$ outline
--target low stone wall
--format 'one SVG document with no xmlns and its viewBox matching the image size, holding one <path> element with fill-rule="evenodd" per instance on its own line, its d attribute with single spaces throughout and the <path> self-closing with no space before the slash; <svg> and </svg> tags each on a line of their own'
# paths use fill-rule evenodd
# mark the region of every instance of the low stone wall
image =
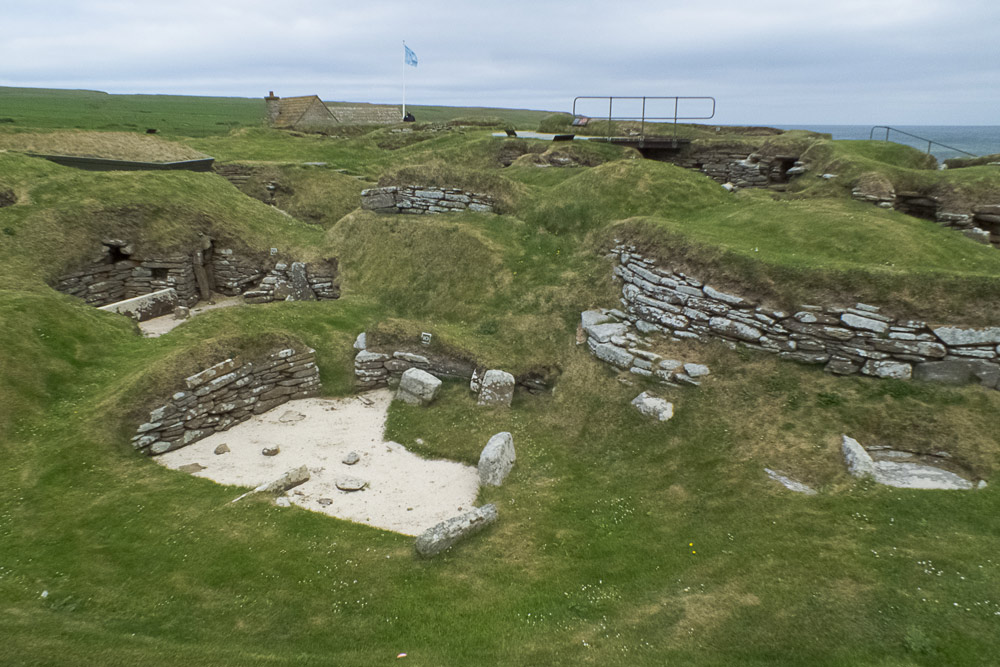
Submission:
<svg viewBox="0 0 1000 667">
<path fill-rule="evenodd" d="M 224 248 L 214 251 L 211 261 L 216 291 L 229 296 L 235 296 L 241 294 L 252 286 L 256 285 L 265 276 L 265 270 L 260 263 L 236 253 L 233 249 Z"/>
<path fill-rule="evenodd" d="M 299 262 L 289 264 L 278 262 L 256 288 L 243 293 L 246 302 L 251 304 L 290 300 L 297 301 L 328 300 L 340 298 L 340 290 L 337 281 L 337 261 L 332 259 L 325 262 L 307 264 Z"/>
<path fill-rule="evenodd" d="M 699 171 L 721 184 L 731 184 L 740 188 L 759 188 L 788 181 L 789 169 L 793 169 L 797 163 L 797 158 L 792 156 L 780 156 L 768 157 L 753 153 L 749 155 L 739 150 L 728 148 L 713 148 L 711 149 L 689 149 L 677 156 L 670 158 L 670 162 L 678 166 Z"/>
<path fill-rule="evenodd" d="M 1000 327 L 978 328 L 932 325 L 922 321 L 895 320 L 880 313 L 880 308 L 860 303 L 849 309 L 803 305 L 794 313 L 771 310 L 748 299 L 716 290 L 691 276 L 665 269 L 635 251 L 635 247 L 622 244 L 614 248 L 619 260 L 614 273 L 623 281 L 622 298 L 626 317 L 643 333 L 656 331 L 681 339 L 722 339 L 803 363 L 823 365 L 826 371 L 841 375 L 861 374 L 878 377 L 930 380 L 958 384 L 977 380 L 984 386 L 1000 390 Z"/>
<path fill-rule="evenodd" d="M 363 190 L 361 194 L 361 205 L 363 209 L 382 213 L 425 214 L 466 211 L 485 212 L 494 212 L 494 202 L 489 195 L 465 191 L 455 188 L 442 188 L 408 185 L 404 186 L 390 186 Z"/>
<path fill-rule="evenodd" d="M 484 368 L 474 362 L 431 353 L 416 345 L 371 349 L 364 344 L 365 337 L 362 333 L 354 347 L 360 350 L 355 358 L 356 386 L 362 391 L 396 384 L 404 372 L 412 367 L 423 370 L 437 377 L 468 380 L 472 381 L 474 377 L 480 377 L 486 372 Z M 517 385 L 532 393 L 541 393 L 549 390 L 548 384 L 542 379 L 533 375 L 524 375 L 516 378 Z"/>
<path fill-rule="evenodd" d="M 966 236 L 983 244 L 990 244 L 1000 249 L 1000 204 L 978 205 L 962 210 L 944 210 L 945 206 L 937 196 L 915 192 L 896 192 L 891 188 L 872 191 L 856 186 L 852 191 L 852 197 L 856 200 L 872 204 L 885 209 L 894 209 L 912 216 L 936 222 L 940 225 L 958 230 Z"/>
<path fill-rule="evenodd" d="M 176 253 L 144 258 L 136 256 L 133 245 L 123 240 L 105 240 L 102 244 L 102 251 L 92 258 L 88 266 L 58 279 L 54 287 L 59 291 L 85 300 L 88 304 L 100 307 L 168 289 L 174 290 L 178 305 L 190 306 L 209 298 L 213 290 L 229 296 L 244 294 L 248 303 L 262 303 L 278 300 L 319 300 L 336 299 L 340 296 L 338 263 L 336 258 L 306 264 L 298 262 L 277 262 L 269 266 L 266 260 L 252 258 L 238 253 L 231 248 L 215 248 L 207 237 L 200 248 L 188 253 Z"/>
<path fill-rule="evenodd" d="M 261 361 L 246 361 L 239 359 L 228 359 L 185 379 L 184 387 L 162 405 L 151 412 L 145 423 L 141 424 L 132 440 L 134 448 L 150 455 L 156 455 L 188 445 L 216 432 L 224 431 L 256 414 L 261 414 L 290 400 L 317 395 L 320 388 L 319 372 L 315 362 L 315 351 L 308 348 L 300 351 L 290 347 L 271 354 Z"/>
<path fill-rule="evenodd" d="M 192 306 L 200 299 L 191 256 L 183 254 L 171 254 L 143 259 L 128 257 L 132 252 L 125 252 L 130 246 L 123 242 L 120 246 L 105 243 L 103 252 L 93 258 L 90 265 L 59 278 L 54 287 L 59 291 L 80 298 L 90 305 L 102 306 L 169 288 L 175 290 L 179 304 Z M 125 258 L 115 260 L 116 256 Z"/>
<path fill-rule="evenodd" d="M 172 287 L 163 290 L 102 306 L 98 309 L 128 316 L 137 321 L 142 321 L 169 314 L 177 307 L 178 301 L 176 293 Z"/>
</svg>

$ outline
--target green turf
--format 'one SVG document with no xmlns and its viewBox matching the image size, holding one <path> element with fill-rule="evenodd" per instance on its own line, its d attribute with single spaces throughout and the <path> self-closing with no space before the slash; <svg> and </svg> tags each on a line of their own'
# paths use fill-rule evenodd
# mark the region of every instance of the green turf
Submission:
<svg viewBox="0 0 1000 667">
<path fill-rule="evenodd" d="M 13 191 L 18 203 L 0 209 L 0 628 L 3 665 L 227 664 L 604 665 L 717 665 L 922 666 L 995 664 L 1000 613 L 1000 562 L 996 548 L 999 391 L 835 376 L 742 349 L 717 344 L 667 343 L 669 354 L 713 368 L 701 386 L 665 390 L 620 378 L 574 342 L 580 310 L 618 303 L 606 250 L 619 239 L 712 283 L 778 304 L 867 300 L 898 314 L 997 325 L 999 253 L 931 223 L 851 201 L 836 180 L 788 193 L 726 192 L 701 175 L 608 147 L 577 153 L 594 166 L 539 168 L 526 159 L 502 169 L 503 151 L 539 154 L 552 147 L 490 137 L 493 128 L 417 126 L 404 135 L 385 128 L 339 138 L 289 134 L 255 127 L 213 131 L 222 108 L 214 99 L 184 98 L 191 112 L 171 114 L 172 140 L 258 170 L 252 188 L 277 181 L 279 205 L 304 219 L 288 218 L 212 174 L 82 173 L 35 159 L 0 153 L 0 191 Z M 541 397 L 518 393 L 511 411 L 480 410 L 464 383 L 449 382 L 429 409 L 393 404 L 385 435 L 423 455 L 474 464 L 488 437 L 502 429 L 513 433 L 518 461 L 504 487 L 483 489 L 477 502 L 498 504 L 498 524 L 433 561 L 416 557 L 411 538 L 259 500 L 228 503 L 243 491 L 165 469 L 133 452 L 128 442 L 137 424 L 192 372 L 234 354 L 253 355 L 287 343 L 314 347 L 326 396 L 353 393 L 353 337 L 365 329 L 378 341 L 433 332 L 435 347 L 513 371 L 549 373 L 556 390 Z M 124 236 L 150 250 L 196 242 L 199 232 L 232 242 L 250 254 L 278 246 L 284 259 L 340 258 L 343 295 L 338 301 L 242 306 L 205 313 L 157 339 L 140 338 L 129 321 L 54 292 L 47 284 L 85 258 L 103 236 Z M 839 453 L 840 434 L 921 452 L 948 450 L 991 486 L 974 492 L 896 491 L 847 477 Z M 987 192 L 997 184 L 986 166 L 939 174 L 904 150 L 804 136 L 712 138 L 708 129 L 698 141 L 806 142 L 818 167 L 838 167 L 846 180 L 874 170 L 886 177 L 958 183 L 969 192 Z M 357 210 L 360 187 L 413 180 L 481 188 L 503 200 L 503 215 L 381 216 Z M 79 94 L 26 93 L 37 105 L 18 116 L 17 129 L 93 126 L 97 115 L 72 119 Z M 673 400 L 677 415 L 667 424 L 643 420 L 628 402 L 647 387 Z M 767 479 L 762 468 L 776 468 L 820 490 L 816 497 L 794 495 Z"/>
</svg>

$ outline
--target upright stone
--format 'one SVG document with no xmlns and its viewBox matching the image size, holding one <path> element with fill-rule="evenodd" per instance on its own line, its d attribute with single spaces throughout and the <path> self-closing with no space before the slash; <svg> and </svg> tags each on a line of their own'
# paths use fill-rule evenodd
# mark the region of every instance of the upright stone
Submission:
<svg viewBox="0 0 1000 667">
<path fill-rule="evenodd" d="M 423 370 L 411 368 L 402 373 L 396 398 L 412 405 L 427 405 L 435 398 L 441 385 L 441 380 Z"/>
<path fill-rule="evenodd" d="M 501 432 L 492 436 L 482 451 L 478 465 L 478 470 L 481 484 L 485 485 L 500 486 L 508 475 L 516 459 L 512 435 L 508 432 Z"/>
<path fill-rule="evenodd" d="M 859 478 L 869 476 L 873 478 L 876 476 L 876 467 L 872 458 L 864 448 L 855 440 L 843 434 L 842 439 L 842 452 L 850 475 Z"/>
<path fill-rule="evenodd" d="M 499 406 L 509 407 L 512 401 L 515 384 L 514 376 L 502 370 L 488 370 L 483 376 L 477 405 L 495 407 Z"/>
</svg>

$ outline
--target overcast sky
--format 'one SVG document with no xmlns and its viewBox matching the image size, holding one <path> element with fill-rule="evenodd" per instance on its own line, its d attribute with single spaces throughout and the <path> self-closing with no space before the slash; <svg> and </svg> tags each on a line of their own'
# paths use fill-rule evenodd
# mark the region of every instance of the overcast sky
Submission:
<svg viewBox="0 0 1000 667">
<path fill-rule="evenodd" d="M 717 100 L 715 122 L 726 124 L 885 124 L 1000 125 L 1000 0 L 652 0 L 459 2 L 446 0 L 277 0 L 0 0 L 0 85 L 95 89 L 115 93 L 159 93 L 261 97 L 271 90 L 281 97 L 316 93 L 326 100 L 399 103 L 403 76 L 403 39 L 419 57 L 419 66 L 406 71 L 407 103 L 569 110 L 576 95 L 714 96 Z M 711 107 L 689 104 L 680 115 L 707 115 Z M 605 106 L 580 109 L 597 116 Z"/>
</svg>

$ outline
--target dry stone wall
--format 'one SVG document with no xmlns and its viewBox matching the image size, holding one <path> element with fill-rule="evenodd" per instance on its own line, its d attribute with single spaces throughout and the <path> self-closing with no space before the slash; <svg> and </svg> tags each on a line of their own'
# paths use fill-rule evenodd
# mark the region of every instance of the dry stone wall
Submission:
<svg viewBox="0 0 1000 667">
<path fill-rule="evenodd" d="M 278 262 L 255 289 L 246 291 L 243 295 L 247 303 L 264 303 L 274 301 L 329 300 L 339 298 L 340 292 L 337 280 L 338 273 L 336 260 L 330 260 L 326 262 L 309 264 L 298 262 L 286 263 Z"/>
<path fill-rule="evenodd" d="M 974 205 L 968 208 L 951 208 L 935 195 L 916 192 L 897 192 L 890 187 L 883 189 L 866 188 L 859 186 L 852 189 L 852 197 L 856 200 L 872 204 L 885 209 L 894 209 L 912 216 L 933 221 L 941 225 L 961 232 L 966 236 L 981 243 L 1000 248 L 1000 204 L 988 204 Z"/>
<path fill-rule="evenodd" d="M 361 192 L 361 205 L 363 209 L 383 213 L 412 214 L 428 214 L 465 211 L 486 212 L 494 212 L 494 202 L 489 195 L 466 191 L 456 188 L 445 188 L 405 185 L 367 189 Z"/>
<path fill-rule="evenodd" d="M 188 445 L 216 432 L 224 431 L 256 414 L 261 414 L 290 400 L 317 395 L 321 386 L 314 350 L 287 348 L 271 354 L 260 361 L 246 361 L 239 359 L 229 359 L 184 379 L 184 388 L 175 393 L 159 407 L 151 411 L 145 423 L 141 424 L 132 440 L 134 448 L 150 455 L 160 454 Z"/>
<path fill-rule="evenodd" d="M 691 149 L 669 159 L 673 164 L 686 168 L 699 171 L 721 184 L 730 184 L 742 188 L 760 188 L 788 181 L 789 171 L 799 164 L 796 157 L 788 156 L 767 157 L 755 153 L 747 154 L 737 149 L 719 147 L 721 148 Z"/>
<path fill-rule="evenodd" d="M 355 368 L 356 386 L 362 391 L 396 384 L 403 373 L 411 368 L 417 368 L 440 378 L 446 378 L 470 380 L 484 375 L 485 370 L 474 362 L 432 353 L 414 346 L 380 347 L 376 349 L 368 348 L 364 342 L 366 337 L 362 333 L 354 347 L 359 350 L 355 358 Z M 516 379 L 517 385 L 531 393 L 542 393 L 550 388 L 545 380 L 535 375 L 527 374 Z"/>
<path fill-rule="evenodd" d="M 183 254 L 170 254 L 147 259 L 133 259 L 129 257 L 116 260 L 112 253 L 112 247 L 129 248 L 123 241 L 122 246 L 105 245 L 102 253 L 94 257 L 88 266 L 59 278 L 55 286 L 58 291 L 80 298 L 90 305 L 101 306 L 170 288 L 175 291 L 179 304 L 190 306 L 198 301 L 199 295 L 191 257 Z"/>
<path fill-rule="evenodd" d="M 340 296 L 338 263 L 335 258 L 309 263 L 279 261 L 270 266 L 262 260 L 249 257 L 229 248 L 214 248 L 210 239 L 204 239 L 203 248 L 190 253 L 173 253 L 144 258 L 136 255 L 132 244 L 122 240 L 104 240 L 102 252 L 91 258 L 89 265 L 58 279 L 54 287 L 59 291 L 83 299 L 89 304 L 100 307 L 171 289 L 178 305 L 191 307 L 201 300 L 207 300 L 213 290 L 229 296 L 244 294 L 248 303 L 264 303 L 277 300 L 323 300 L 336 299 Z"/>
<path fill-rule="evenodd" d="M 976 381 L 989 388 L 1000 389 L 1000 326 L 983 328 L 937 325 L 911 320 L 896 320 L 880 313 L 879 307 L 859 303 L 849 308 L 802 305 L 793 313 L 769 309 L 754 301 L 715 289 L 688 275 L 666 269 L 637 252 L 634 246 L 620 244 L 613 250 L 619 261 L 614 274 L 623 281 L 621 300 L 626 318 L 642 333 L 655 331 L 680 339 L 720 339 L 803 363 L 821 365 L 829 372 L 841 375 L 860 374 L 884 378 L 917 379 L 958 384 Z"/>
</svg>

